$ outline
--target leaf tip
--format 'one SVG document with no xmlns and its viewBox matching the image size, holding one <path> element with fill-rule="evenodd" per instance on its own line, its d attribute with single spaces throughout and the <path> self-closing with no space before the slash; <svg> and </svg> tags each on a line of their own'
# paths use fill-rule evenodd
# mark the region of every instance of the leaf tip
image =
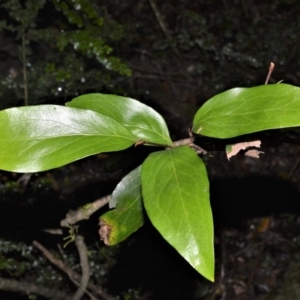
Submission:
<svg viewBox="0 0 300 300">
<path fill-rule="evenodd" d="M 213 263 L 209 268 L 209 270 L 207 270 L 204 272 L 203 272 L 199 270 L 198 271 L 200 274 L 208 280 L 212 282 L 215 282 L 215 264 L 213 261 Z"/>
</svg>

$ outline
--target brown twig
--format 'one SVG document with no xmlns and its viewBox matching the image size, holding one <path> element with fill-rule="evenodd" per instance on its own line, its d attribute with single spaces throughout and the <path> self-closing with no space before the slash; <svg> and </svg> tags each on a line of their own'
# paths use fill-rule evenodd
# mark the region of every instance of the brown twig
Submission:
<svg viewBox="0 0 300 300">
<path fill-rule="evenodd" d="M 271 75 L 275 67 L 275 65 L 272 61 L 270 64 L 270 65 L 267 77 L 265 83 L 265 85 L 267 85 Z"/>
<path fill-rule="evenodd" d="M 26 173 L 22 175 L 21 175 L 17 181 L 17 183 L 21 184 L 24 188 L 26 187 L 30 180 L 33 174 L 34 173 Z"/>
<path fill-rule="evenodd" d="M 159 10 L 156 5 L 154 0 L 148 0 L 154 15 L 157 21 L 160 28 L 160 29 L 167 39 L 170 40 L 171 38 L 171 37 L 163 20 L 159 11 Z M 176 59 L 177 57 L 177 61 L 178 63 L 178 58 L 180 58 L 180 56 L 176 48 L 172 48 L 171 50 L 175 55 Z"/>
<path fill-rule="evenodd" d="M 189 133 L 190 137 L 185 139 L 183 139 L 173 142 L 173 147 L 176 147 L 186 145 L 190 147 L 195 150 L 198 154 L 202 154 L 206 155 L 207 153 L 207 151 L 203 149 L 199 146 L 195 144 L 194 143 L 195 138 L 194 137 L 192 134 L 192 133 L 189 129 Z"/>
<path fill-rule="evenodd" d="M 162 32 L 168 40 L 169 38 L 170 40 L 170 36 L 166 27 L 163 21 L 159 11 L 154 1 L 155 0 L 148 0 L 154 15 Z"/>
<path fill-rule="evenodd" d="M 111 194 L 96 200 L 95 201 L 84 206 L 75 211 L 71 211 L 67 213 L 66 218 L 61 221 L 60 225 L 63 227 L 68 227 L 73 224 L 77 223 L 77 222 L 85 219 L 89 219 L 90 215 L 97 211 L 98 210 L 109 202 L 111 198 Z"/>
<path fill-rule="evenodd" d="M 75 243 L 79 254 L 81 269 L 82 275 L 81 277 L 80 286 L 77 290 L 72 299 L 73 300 L 80 300 L 87 290 L 88 285 L 90 276 L 90 268 L 89 264 L 88 255 L 87 254 L 88 250 L 84 242 L 84 238 L 82 236 L 78 235 L 76 236 Z M 96 298 L 92 297 L 90 298 L 94 299 Z"/>
<path fill-rule="evenodd" d="M 173 147 L 176 147 L 185 145 L 189 145 L 193 143 L 194 141 L 194 139 L 192 138 L 185 138 L 187 139 L 183 139 L 176 141 L 173 142 Z"/>
<path fill-rule="evenodd" d="M 76 272 L 71 269 L 67 266 L 61 260 L 56 258 L 52 255 L 50 251 L 49 251 L 37 241 L 33 241 L 33 245 L 43 253 L 43 254 L 50 262 L 61 270 L 68 275 L 68 276 L 72 281 L 73 282 L 77 282 L 77 287 L 79 284 L 80 279 L 81 281 L 81 276 Z M 88 283 L 88 288 L 101 297 L 106 300 L 115 300 L 115 298 L 105 292 L 100 288 L 91 283 Z"/>
</svg>

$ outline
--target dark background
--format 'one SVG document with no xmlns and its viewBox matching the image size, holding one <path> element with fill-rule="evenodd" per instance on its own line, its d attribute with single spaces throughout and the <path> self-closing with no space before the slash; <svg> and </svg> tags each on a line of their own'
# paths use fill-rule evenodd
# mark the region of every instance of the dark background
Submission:
<svg viewBox="0 0 300 300">
<path fill-rule="evenodd" d="M 198 108 L 212 96 L 230 88 L 239 86 L 248 87 L 264 84 L 270 63 L 275 62 L 275 69 L 268 83 L 275 83 L 281 80 L 294 85 L 299 85 L 300 44 L 299 31 L 300 2 L 291 0 L 271 1 L 182 1 L 126 1 L 114 0 L 101 3 L 97 1 L 13 1 L 0 1 L 0 109 L 29 104 L 63 104 L 78 95 L 91 92 L 111 93 L 132 97 L 150 105 L 165 117 L 173 140 L 186 137 L 194 115 Z M 264 155 L 258 160 L 240 155 L 228 162 L 223 151 L 226 141 L 200 140 L 211 155 L 204 158 L 211 182 L 211 198 L 215 221 L 216 245 L 216 284 L 209 283 L 198 274 L 165 242 L 148 221 L 142 229 L 119 246 L 111 248 L 104 247 L 98 236 L 98 219 L 104 208 L 89 220 L 80 223 L 80 233 L 84 235 L 91 254 L 92 281 L 107 288 L 107 292 L 122 299 L 248 299 L 280 299 L 282 287 L 289 263 L 299 249 L 299 176 L 297 167 L 299 132 L 286 130 L 266 133 L 262 138 Z M 32 175 L 29 182 L 24 186 L 19 179 L 23 175 L 0 171 L 0 276 L 34 283 L 72 293 L 74 288 L 65 275 L 56 270 L 31 245 L 34 238 L 58 254 L 57 244 L 64 244 L 63 237 L 45 233 L 42 229 L 59 227 L 59 223 L 68 211 L 110 193 L 119 180 L 129 171 L 141 163 L 148 154 L 147 150 L 130 149 L 119 154 L 94 156 L 52 171 Z M 65 250 L 66 259 L 70 266 L 80 271 L 75 246 L 70 244 Z M 1 299 L 29 299 L 14 292 L 0 292 Z M 281 299 L 294 299 L 286 295 Z"/>
</svg>

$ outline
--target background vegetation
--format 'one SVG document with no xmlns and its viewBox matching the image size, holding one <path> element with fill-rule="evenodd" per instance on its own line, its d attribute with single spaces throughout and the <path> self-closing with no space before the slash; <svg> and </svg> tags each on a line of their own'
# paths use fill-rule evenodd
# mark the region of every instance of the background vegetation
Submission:
<svg viewBox="0 0 300 300">
<path fill-rule="evenodd" d="M 58 1 L 12 1 L 0 1 L 0 40 L 0 109 L 19 105 L 51 103 L 62 104 L 77 95 L 89 92 L 102 92 L 131 96 L 151 105 L 164 115 L 171 129 L 173 139 L 185 137 L 193 115 L 204 101 L 219 92 L 235 86 L 252 86 L 264 83 L 270 61 L 275 61 L 276 67 L 270 82 L 276 82 L 280 80 L 297 85 L 299 81 L 299 15 L 300 5 L 298 1 L 289 0 L 265 1 L 189 1 L 177 0 L 161 2 L 152 0 L 139 2 L 114 0 L 104 5 L 92 0 Z M 56 242 L 63 244 L 62 237 L 43 233 L 41 229 L 57 227 L 70 208 L 74 208 L 111 192 L 118 179 L 140 162 L 148 154 L 135 150 L 123 156 L 114 155 L 108 156 L 102 155 L 84 160 L 54 171 L 31 175 L 29 181 L 20 175 L 1 172 L 1 239 L 0 261 L 1 277 L 17 279 L 60 289 L 71 294 L 72 287 L 66 277 L 45 262 L 45 257 L 31 247 L 32 239 L 40 240 L 51 249 L 57 251 Z M 158 294 L 167 291 L 171 298 L 171 283 L 163 290 L 147 278 L 140 286 L 131 283 L 122 285 L 113 275 L 112 267 L 118 250 L 103 248 L 97 242 L 97 217 L 84 224 L 80 224 L 80 230 L 87 238 L 93 267 L 93 281 L 100 285 L 108 286 L 111 295 L 119 295 L 125 299 L 139 299 L 143 296 L 158 299 Z M 258 172 L 268 175 L 289 176 L 295 165 L 287 159 L 298 156 L 298 148 L 287 147 L 275 151 L 282 157 L 281 161 L 267 158 L 265 163 L 246 163 L 238 158 L 231 165 L 230 172 L 222 163 L 222 154 L 215 153 L 215 164 L 210 167 L 210 177 L 220 177 L 229 173 L 241 177 Z M 201 298 L 196 292 L 212 289 L 215 298 L 220 286 L 208 287 L 192 272 L 178 261 L 169 263 L 169 268 L 174 268 L 174 263 L 185 271 L 192 284 L 178 276 L 175 280 L 187 288 L 181 295 Z M 76 269 L 78 261 L 73 244 L 63 251 L 66 263 Z M 298 243 L 284 249 L 285 258 L 280 257 L 286 264 Z M 297 239 L 294 223 L 286 221 L 283 225 L 290 229 L 291 237 Z M 161 244 L 150 229 L 146 228 L 143 233 L 149 231 L 148 240 Z M 17 299 L 15 294 L 4 293 L 2 299 Z M 268 254 L 261 259 L 267 264 L 272 260 Z M 273 231 L 282 238 L 278 223 Z M 153 255 L 159 248 L 153 248 L 144 240 Z M 239 286 L 233 291 L 227 290 L 227 295 L 244 288 Z M 174 291 L 173 299 L 180 294 L 179 288 Z M 281 142 L 277 137 L 271 136 L 270 141 Z M 259 286 L 259 293 L 263 294 L 265 286 Z M 293 132 L 293 141 L 298 139 L 297 132 Z M 162 260 L 168 264 L 166 256 L 160 256 Z M 168 250 L 159 250 L 172 257 Z M 298 183 L 297 174 L 291 178 Z M 125 258 L 127 252 L 123 249 L 121 253 Z M 243 239 L 242 235 L 237 235 L 237 239 Z M 117 260 L 122 264 L 122 256 Z M 265 241 L 264 237 L 256 242 Z"/>
</svg>

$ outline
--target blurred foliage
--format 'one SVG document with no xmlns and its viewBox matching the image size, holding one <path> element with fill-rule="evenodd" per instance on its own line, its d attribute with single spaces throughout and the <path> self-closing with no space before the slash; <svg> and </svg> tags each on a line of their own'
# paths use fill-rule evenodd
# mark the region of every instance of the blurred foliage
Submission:
<svg viewBox="0 0 300 300">
<path fill-rule="evenodd" d="M 4 1 L 0 0 L 0 12 L 4 17 L 0 23 L 0 37 L 4 42 L 0 47 L 0 60 L 1 64 L 0 87 L 1 107 L 14 105 L 23 98 L 22 59 L 21 37 L 25 34 L 29 95 L 31 104 L 49 101 L 54 102 L 53 97 L 62 101 L 64 97 L 70 97 L 90 91 L 103 91 L 126 95 L 150 97 L 166 109 L 170 110 L 168 103 L 170 99 L 164 96 L 170 92 L 174 102 L 174 110 L 190 113 L 181 103 L 194 104 L 191 98 L 207 98 L 220 91 L 236 86 L 251 86 L 264 83 L 270 61 L 276 62 L 276 79 L 271 78 L 271 83 L 284 79 L 287 83 L 297 84 L 299 76 L 299 51 L 300 43 L 297 38 L 299 27 L 298 17 L 300 10 L 300 2 L 291 0 L 276 0 L 271 3 L 263 1 L 205 1 L 189 2 L 185 0 L 157 3 L 157 8 L 168 33 L 167 36 L 163 34 L 148 2 L 135 3 L 128 1 L 113 0 L 103 4 L 88 0 L 50 0 L 28 1 L 23 5 L 21 0 Z M 128 78 L 132 73 L 133 69 L 133 78 Z"/>
<path fill-rule="evenodd" d="M 0 239 L 0 276 L 4 277 L 25 278 L 29 278 L 32 276 L 36 277 L 36 281 L 43 284 L 50 286 L 54 286 L 63 280 L 63 275 L 59 272 L 52 265 L 48 263 L 47 259 L 39 254 L 37 250 L 32 246 L 25 245 L 24 243 L 21 243 Z"/>
<path fill-rule="evenodd" d="M 0 239 L 0 277 L 20 279 L 31 281 L 33 277 L 35 282 L 46 286 L 64 289 L 68 280 L 64 274 L 56 268 L 33 246 L 18 242 Z M 104 285 L 107 280 L 107 274 L 109 270 L 115 263 L 115 255 L 118 250 L 118 247 L 111 248 L 105 247 L 100 247 L 96 244 L 90 244 L 89 249 L 90 268 L 91 276 L 91 281 L 100 286 Z M 58 251 L 51 251 L 53 255 L 63 260 L 65 264 L 76 272 L 81 273 L 80 266 L 78 259 L 78 255 L 71 246 L 71 250 L 65 249 L 63 253 L 59 253 Z"/>
<path fill-rule="evenodd" d="M 138 289 L 128 289 L 128 291 L 122 294 L 123 299 L 126 300 L 137 300 L 141 299 L 142 296 L 140 295 L 142 294 L 140 290 Z"/>
<path fill-rule="evenodd" d="M 299 2 L 293 1 L 273 1 L 272 4 L 259 1 L 234 1 L 223 1 L 218 8 L 215 1 L 200 1 L 186 5 L 186 1 L 177 1 L 178 7 L 169 7 L 169 12 L 166 19 L 169 26 L 171 39 L 158 39 L 154 44 L 154 49 L 162 51 L 166 54 L 171 47 L 179 50 L 181 63 L 185 57 L 187 62 L 191 64 L 189 70 L 190 75 L 201 76 L 211 88 L 216 91 L 226 89 L 238 85 L 246 85 L 263 84 L 259 76 L 262 68 L 265 76 L 270 61 L 274 61 L 279 67 L 291 67 L 295 70 L 295 63 L 299 65 L 299 44 L 297 34 L 299 27 L 299 23 L 295 22 L 300 8 Z"/>
<path fill-rule="evenodd" d="M 273 298 L 276 300 L 295 299 L 295 300 L 299 298 L 300 288 L 300 280 L 299 282 L 300 276 L 299 270 L 300 268 L 300 254 L 296 254 L 294 258 L 290 260 L 290 265 L 283 277 L 283 279 L 278 289 L 278 293 L 276 297 Z"/>
<path fill-rule="evenodd" d="M 11 203 L 15 202 L 15 206 L 16 205 L 20 204 L 20 196 L 23 202 L 32 203 L 35 201 L 40 201 L 39 197 L 44 197 L 47 195 L 53 195 L 53 181 L 45 174 L 34 174 L 28 178 L 29 182 L 28 185 L 21 180 L 22 176 L 7 172 L 0 172 L 0 205 L 6 203 Z"/>
<path fill-rule="evenodd" d="M 0 59 L 2 54 L 7 72 L 0 74 L 0 93 L 1 101 L 0 108 L 16 105 L 16 100 L 23 99 L 23 88 L 24 84 L 22 70 L 25 63 L 27 71 L 27 84 L 29 91 L 29 104 L 42 103 L 48 98 L 73 96 L 91 89 L 100 89 L 111 84 L 111 76 L 116 76 L 115 73 L 126 76 L 131 76 L 131 70 L 117 57 L 112 55 L 113 49 L 108 43 L 119 41 L 125 37 L 124 27 L 107 14 L 103 17 L 104 12 L 103 8 L 92 1 L 85 0 L 69 1 L 61 1 L 29 0 L 24 4 L 19 0 L 0 1 L 0 12 L 7 17 L 0 22 L 0 32 L 2 39 L 8 42 L 0 51 Z M 26 47 L 23 49 L 21 41 L 24 37 Z M 26 60 L 22 59 L 25 53 Z M 8 47 L 11 51 L 5 51 Z"/>
<path fill-rule="evenodd" d="M 168 124 L 173 132 L 186 131 L 191 118 L 196 110 L 204 101 L 217 93 L 236 86 L 251 86 L 264 84 L 270 63 L 274 62 L 276 66 L 269 82 L 275 83 L 281 80 L 285 82 L 298 85 L 300 77 L 299 67 L 300 63 L 300 43 L 297 37 L 299 30 L 299 22 L 300 2 L 296 1 L 277 0 L 273 2 L 253 0 L 242 1 L 228 0 L 223 1 L 205 0 L 196 1 L 177 0 L 164 2 L 154 1 L 167 32 L 163 31 L 148 0 L 135 5 L 130 1 L 111 0 L 106 6 L 116 20 L 123 24 L 133 24 L 135 28 L 135 34 L 129 41 L 125 40 L 117 46 L 124 51 L 119 54 L 128 64 L 133 72 L 132 78 L 127 79 L 128 83 L 126 92 L 131 96 L 146 101 L 150 99 L 167 117 Z M 119 80 L 117 87 L 121 84 Z"/>
</svg>

